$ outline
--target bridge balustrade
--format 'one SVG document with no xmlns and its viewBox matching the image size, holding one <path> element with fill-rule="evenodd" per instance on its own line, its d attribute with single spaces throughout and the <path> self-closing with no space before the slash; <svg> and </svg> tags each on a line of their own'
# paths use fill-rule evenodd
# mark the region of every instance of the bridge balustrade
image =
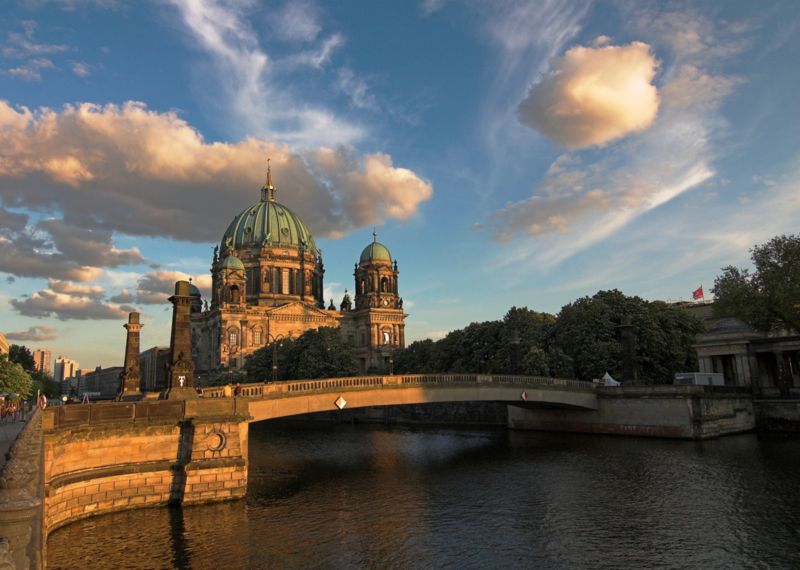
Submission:
<svg viewBox="0 0 800 570">
<path fill-rule="evenodd" d="M 322 379 L 310 379 L 276 382 L 278 383 L 257 383 L 241 385 L 238 392 L 241 397 L 279 397 L 286 394 L 298 394 L 338 388 L 364 388 L 412 386 L 474 385 L 489 384 L 508 384 L 524 386 L 551 386 L 569 390 L 594 391 L 596 386 L 590 382 L 578 380 L 544 377 L 505 375 L 445 374 L 413 375 L 370 376 Z M 204 396 L 211 398 L 224 398 L 224 387 L 210 387 L 204 389 Z"/>
</svg>

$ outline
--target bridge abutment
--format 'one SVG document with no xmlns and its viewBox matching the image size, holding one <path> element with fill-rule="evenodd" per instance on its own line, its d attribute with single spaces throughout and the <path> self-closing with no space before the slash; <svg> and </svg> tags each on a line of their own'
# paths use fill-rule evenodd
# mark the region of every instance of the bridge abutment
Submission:
<svg viewBox="0 0 800 570">
<path fill-rule="evenodd" d="M 597 389 L 597 409 L 560 409 L 528 408 L 508 406 L 508 426 L 514 429 L 624 435 L 687 439 L 709 439 L 725 435 L 752 431 L 755 427 L 752 396 L 749 391 L 733 387 L 655 385 L 657 386 L 627 386 Z"/>
<path fill-rule="evenodd" d="M 248 417 L 236 409 L 236 399 L 216 402 L 202 402 L 198 405 L 180 401 L 162 401 L 74 406 L 45 410 L 43 443 L 44 495 L 43 519 L 45 534 L 69 522 L 103 513 L 145 506 L 210 502 L 240 498 L 246 494 L 247 472 Z"/>
</svg>

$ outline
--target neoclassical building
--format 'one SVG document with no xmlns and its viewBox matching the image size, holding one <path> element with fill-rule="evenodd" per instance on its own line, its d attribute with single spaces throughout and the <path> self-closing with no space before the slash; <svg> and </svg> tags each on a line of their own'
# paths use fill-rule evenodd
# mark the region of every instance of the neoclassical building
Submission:
<svg viewBox="0 0 800 570">
<path fill-rule="evenodd" d="M 212 280 L 211 301 L 202 306 L 197 288 L 191 289 L 197 298 L 192 310 L 192 352 L 197 374 L 202 376 L 242 367 L 247 356 L 276 339 L 299 336 L 307 330 L 322 327 L 339 327 L 342 333 L 352 344 L 362 372 L 387 370 L 393 350 L 404 345 L 404 319 L 403 302 L 398 289 L 398 266 L 386 246 L 378 242 L 373 231 L 373 241 L 363 250 L 355 267 L 355 300 L 346 291 L 338 310 L 331 299 L 329 306 L 325 307 L 323 295 L 324 264 L 311 232 L 300 217 L 276 200 L 276 189 L 268 166 L 267 179 L 261 190 L 260 200 L 234 217 L 214 251 L 211 268 Z"/>
</svg>

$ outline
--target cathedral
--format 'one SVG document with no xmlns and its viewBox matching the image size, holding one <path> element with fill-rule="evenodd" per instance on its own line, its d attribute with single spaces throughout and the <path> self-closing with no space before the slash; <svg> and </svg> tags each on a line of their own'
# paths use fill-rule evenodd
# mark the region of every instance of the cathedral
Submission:
<svg viewBox="0 0 800 570">
<path fill-rule="evenodd" d="M 404 319 L 403 302 L 398 293 L 398 266 L 386 246 L 378 242 L 373 231 L 373 240 L 362 251 L 354 270 L 354 300 L 346 291 L 338 309 L 332 299 L 326 309 L 323 296 L 324 265 L 321 254 L 309 229 L 298 215 L 276 201 L 276 190 L 268 165 L 266 182 L 262 188 L 260 200 L 237 215 L 229 225 L 214 253 L 211 267 L 212 289 L 210 304 L 202 305 L 199 290 L 191 286 L 196 300 L 191 307 L 192 351 L 196 374 L 206 376 L 241 368 L 249 355 L 274 341 L 299 336 L 308 330 L 323 327 L 337 327 L 352 345 L 362 373 L 383 372 L 389 369 L 393 350 L 404 345 Z"/>
</svg>

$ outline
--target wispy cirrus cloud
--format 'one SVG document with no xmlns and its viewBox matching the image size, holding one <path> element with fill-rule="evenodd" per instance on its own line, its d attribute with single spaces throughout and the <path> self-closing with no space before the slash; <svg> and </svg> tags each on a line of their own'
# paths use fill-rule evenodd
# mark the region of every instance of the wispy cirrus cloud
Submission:
<svg viewBox="0 0 800 570">
<path fill-rule="evenodd" d="M 303 146 L 347 144 L 364 137 L 364 129 L 341 119 L 329 109 L 309 103 L 299 104 L 304 96 L 293 92 L 289 84 L 281 81 L 280 72 L 285 73 L 287 67 L 300 65 L 319 68 L 328 62 L 334 50 L 344 42 L 343 36 L 335 34 L 320 39 L 321 31 L 318 21 L 298 13 L 296 8 L 287 8 L 282 18 L 290 23 L 286 31 L 290 38 L 317 42 L 317 46 L 310 49 L 305 44 L 299 52 L 285 57 L 281 65 L 262 48 L 256 32 L 249 23 L 248 16 L 253 2 L 233 2 L 222 0 L 171 0 L 186 30 L 197 46 L 210 56 L 227 99 L 225 107 L 231 112 L 241 128 L 240 134 L 252 135 Z"/>
</svg>

